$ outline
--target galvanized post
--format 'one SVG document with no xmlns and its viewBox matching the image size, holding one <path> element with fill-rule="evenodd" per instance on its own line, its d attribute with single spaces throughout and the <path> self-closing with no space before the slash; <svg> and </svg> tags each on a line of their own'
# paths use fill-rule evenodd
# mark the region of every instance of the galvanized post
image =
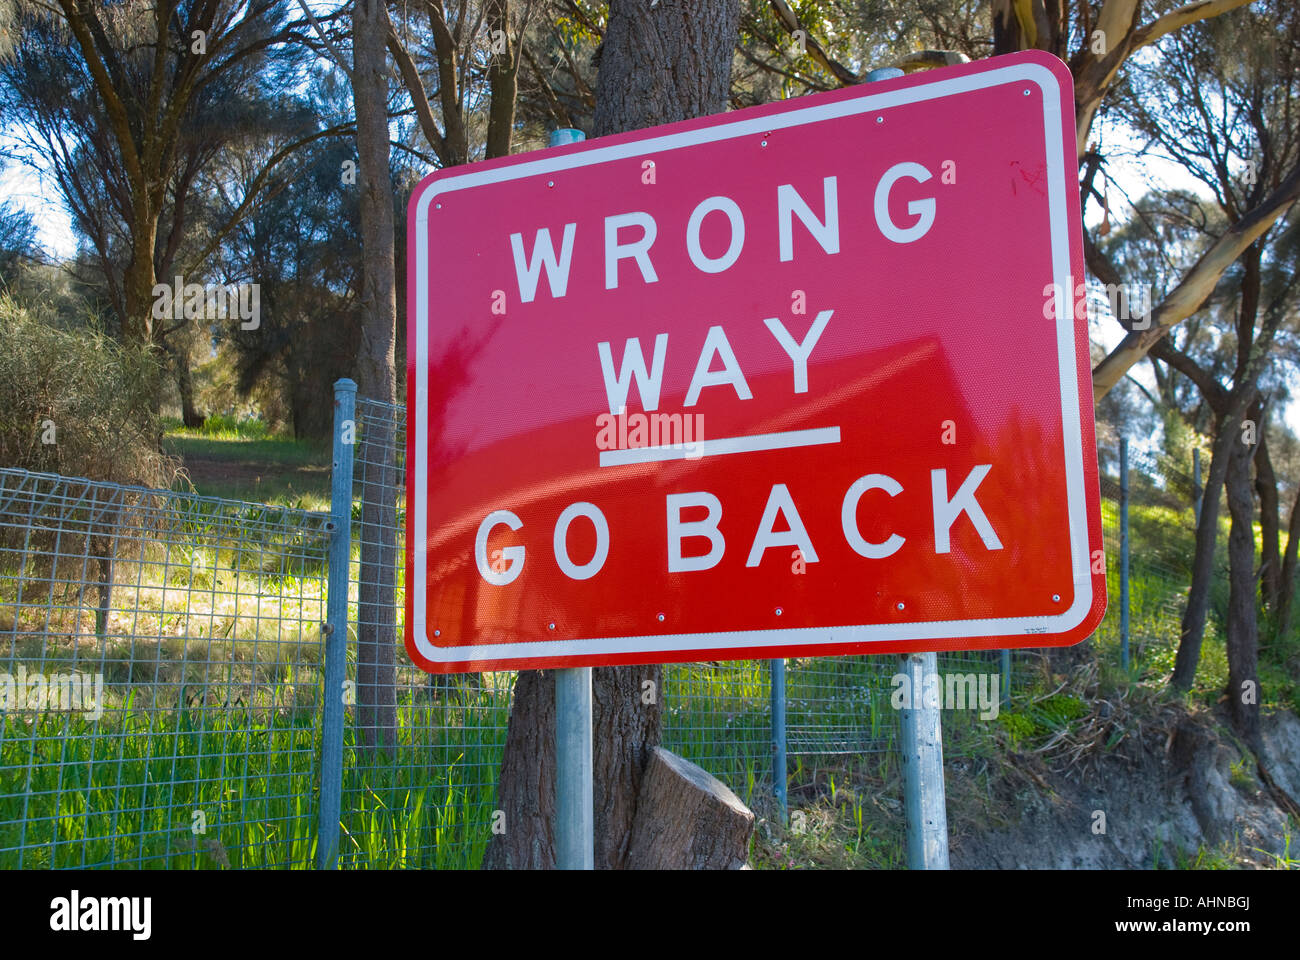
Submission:
<svg viewBox="0 0 1300 960">
<path fill-rule="evenodd" d="M 1193 448 L 1194 482 L 1194 497 L 1193 502 L 1195 523 L 1199 528 L 1203 495 L 1200 448 Z"/>
<path fill-rule="evenodd" d="M 1005 649 L 1000 652 L 1001 691 L 1000 702 L 1001 707 L 1009 707 L 1011 698 L 1011 673 L 1012 663 L 1010 650 Z"/>
<path fill-rule="evenodd" d="M 772 771 L 774 797 L 778 806 L 782 823 L 786 822 L 788 813 L 787 804 L 786 703 L 785 672 L 785 659 L 771 659 L 770 664 L 771 731 L 773 762 Z"/>
<path fill-rule="evenodd" d="M 594 812 L 592 734 L 592 678 L 591 667 L 557 669 L 555 692 L 556 720 L 556 862 L 559 869 L 594 869 Z M 562 128 L 551 132 L 548 143 L 552 147 L 580 142 L 586 138 L 581 130 Z"/>
<path fill-rule="evenodd" d="M 1129 495 L 1128 468 L 1128 440 L 1121 437 L 1120 444 L 1120 620 L 1121 666 L 1128 671 L 1129 661 L 1130 600 L 1129 587 Z"/>
<path fill-rule="evenodd" d="M 901 69 L 896 67 L 884 67 L 874 69 L 868 72 L 861 82 L 866 83 L 896 78 L 904 76 L 906 72 Z"/>
<path fill-rule="evenodd" d="M 567 668 L 556 670 L 556 859 L 558 869 L 594 870 L 594 824 L 591 668 Z"/>
<path fill-rule="evenodd" d="M 911 707 L 902 711 L 901 724 L 902 757 L 907 828 L 907 860 L 910 869 L 949 869 L 949 858 L 940 715 L 937 697 L 926 698 L 926 691 L 938 691 L 937 654 L 931 652 L 906 654 L 900 657 L 902 669 L 908 678 Z"/>
<path fill-rule="evenodd" d="M 931 652 L 901 655 L 901 664 L 910 684 L 911 707 L 902 711 L 901 734 L 907 833 L 908 866 L 912 869 L 947 869 L 949 865 L 944 776 L 942 761 L 941 722 L 937 703 L 927 704 L 924 694 L 929 683 L 934 690 L 938 687 L 937 655 Z M 904 72 L 899 68 L 885 67 L 869 71 L 862 82 L 872 82 L 904 76 Z"/>
<path fill-rule="evenodd" d="M 331 518 L 327 525 L 330 535 L 325 633 L 325 667 L 321 765 L 321 786 L 316 861 L 317 869 L 334 869 L 337 865 L 341 811 L 342 770 L 344 719 L 344 686 L 346 671 L 353 473 L 353 457 L 356 432 L 355 415 L 356 383 L 346 378 L 335 382 L 334 422 L 331 485 Z"/>
</svg>

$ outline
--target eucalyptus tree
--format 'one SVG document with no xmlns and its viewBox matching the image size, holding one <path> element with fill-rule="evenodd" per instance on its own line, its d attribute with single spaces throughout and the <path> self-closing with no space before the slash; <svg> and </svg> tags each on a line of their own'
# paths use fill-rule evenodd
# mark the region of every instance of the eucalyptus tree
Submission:
<svg viewBox="0 0 1300 960">
<path fill-rule="evenodd" d="M 1188 689 L 1194 681 L 1207 614 L 1221 491 L 1226 490 L 1231 522 L 1229 542 L 1230 595 L 1227 622 L 1229 697 L 1234 722 L 1253 746 L 1258 738 L 1258 633 L 1252 469 L 1259 447 L 1275 344 L 1297 325 L 1300 218 L 1293 211 L 1270 222 L 1221 274 L 1200 312 L 1179 340 L 1167 335 L 1151 342 L 1150 353 L 1157 371 L 1162 363 L 1192 382 L 1209 412 L 1213 448 L 1198 529 L 1191 584 L 1172 681 L 1176 688 Z M 1167 39 L 1153 57 L 1131 69 L 1118 110 L 1147 141 L 1150 152 L 1173 161 L 1200 184 L 1208 197 L 1199 214 L 1183 215 L 1183 222 L 1202 237 L 1200 264 L 1245 222 L 1257 221 L 1256 212 L 1300 167 L 1300 118 L 1294 107 L 1300 96 L 1300 11 L 1279 0 L 1194 25 Z M 1105 281 L 1121 279 L 1115 266 L 1096 245 L 1088 244 L 1089 267 Z M 1271 521 L 1276 569 L 1276 523 Z"/>
<path fill-rule="evenodd" d="M 274 184 L 278 166 L 299 147 L 327 134 L 310 124 L 308 114 L 293 98 L 303 64 L 284 0 L 200 2 L 193 0 L 130 0 L 118 4 L 95 0 L 18 0 L 20 41 L 11 57 L 0 61 L 0 104 L 14 121 L 10 130 L 26 142 L 26 161 L 52 176 L 89 258 L 99 272 L 123 342 L 134 347 L 163 347 L 189 320 L 154 316 L 155 288 L 159 281 L 198 273 L 264 187 Z M 189 222 L 195 182 L 227 150 L 254 140 L 272 145 L 225 222 L 204 224 L 201 238 Z M 189 371 L 180 369 L 182 392 Z"/>
</svg>

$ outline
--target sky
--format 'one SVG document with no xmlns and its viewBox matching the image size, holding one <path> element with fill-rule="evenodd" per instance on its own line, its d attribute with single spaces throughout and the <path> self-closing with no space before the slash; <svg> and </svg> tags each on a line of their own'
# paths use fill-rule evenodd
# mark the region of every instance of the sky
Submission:
<svg viewBox="0 0 1300 960">
<path fill-rule="evenodd" d="M 1118 190 L 1112 189 L 1108 196 L 1112 227 L 1118 227 L 1130 218 L 1131 210 L 1124 196 L 1137 200 L 1152 189 L 1167 190 L 1182 189 L 1208 200 L 1212 197 L 1209 189 L 1174 162 L 1149 153 L 1139 160 L 1134 156 L 1142 145 L 1141 141 L 1128 130 L 1110 123 L 1096 133 L 1103 138 L 1103 154 L 1108 157 L 1106 168 Z M 1125 332 L 1113 318 L 1104 317 L 1090 325 L 1092 340 L 1111 351 L 1123 338 Z M 1293 433 L 1300 438 L 1300 385 L 1292 371 L 1290 385 L 1292 398 L 1284 412 L 1284 419 Z M 1149 390 L 1154 390 L 1155 384 L 1150 363 L 1143 361 L 1129 371 L 1130 376 Z M 1085 222 L 1090 229 L 1102 222 L 1103 212 L 1094 197 L 1089 203 Z M 1140 450 L 1159 446 L 1160 437 L 1130 437 L 1130 445 Z"/>
</svg>

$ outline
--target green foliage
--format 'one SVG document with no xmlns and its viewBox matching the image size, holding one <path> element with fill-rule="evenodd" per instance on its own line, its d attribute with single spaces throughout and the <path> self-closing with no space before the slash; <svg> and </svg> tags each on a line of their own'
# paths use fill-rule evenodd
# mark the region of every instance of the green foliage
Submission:
<svg viewBox="0 0 1300 960">
<path fill-rule="evenodd" d="M 0 341 L 6 346 L 0 353 L 0 465 L 151 486 L 167 486 L 175 474 L 175 463 L 158 449 L 161 426 L 152 406 L 160 369 L 151 353 L 126 349 L 92 326 L 70 329 L 58 326 L 41 306 L 21 307 L 8 295 L 0 295 Z"/>
<path fill-rule="evenodd" d="M 199 437 L 220 440 L 262 440 L 270 438 L 272 434 L 270 427 L 263 419 L 255 417 L 237 417 L 229 414 L 213 413 L 206 417 L 202 426 L 195 428 L 186 428 L 176 418 L 164 418 L 164 424 L 169 433 L 181 437 Z"/>
<path fill-rule="evenodd" d="M 1034 721 L 1029 717 L 1018 712 L 1002 711 L 998 717 L 998 723 L 1010 734 L 1012 749 L 1018 749 L 1022 741 L 1026 740 L 1034 735 L 1036 728 Z"/>
</svg>

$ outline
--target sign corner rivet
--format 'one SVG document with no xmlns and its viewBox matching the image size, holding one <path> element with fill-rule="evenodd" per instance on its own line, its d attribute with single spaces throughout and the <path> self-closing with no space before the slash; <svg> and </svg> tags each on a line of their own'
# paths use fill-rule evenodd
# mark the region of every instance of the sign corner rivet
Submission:
<svg viewBox="0 0 1300 960">
<path fill-rule="evenodd" d="M 553 630 L 556 628 L 556 624 L 553 622 L 549 622 L 548 624 L 548 628 L 549 630 Z"/>
<path fill-rule="evenodd" d="M 1061 598 L 1059 594 L 1053 594 L 1053 602 L 1060 602 Z"/>
<path fill-rule="evenodd" d="M 780 617 L 783 613 L 783 608 L 779 607 L 778 606 L 775 610 L 775 615 Z"/>
<path fill-rule="evenodd" d="M 897 610 L 901 611 L 905 609 L 905 603 L 900 601 L 901 602 L 897 602 L 896 607 Z"/>
<path fill-rule="evenodd" d="M 441 633 L 440 629 L 435 629 L 433 632 L 435 637 L 440 637 Z"/>
<path fill-rule="evenodd" d="M 657 616 L 658 621 L 660 622 L 664 622 L 665 620 L 665 614 L 661 613 L 660 612 Z"/>
<path fill-rule="evenodd" d="M 550 187 L 554 187 L 554 181 L 548 181 L 547 186 Z"/>
</svg>

